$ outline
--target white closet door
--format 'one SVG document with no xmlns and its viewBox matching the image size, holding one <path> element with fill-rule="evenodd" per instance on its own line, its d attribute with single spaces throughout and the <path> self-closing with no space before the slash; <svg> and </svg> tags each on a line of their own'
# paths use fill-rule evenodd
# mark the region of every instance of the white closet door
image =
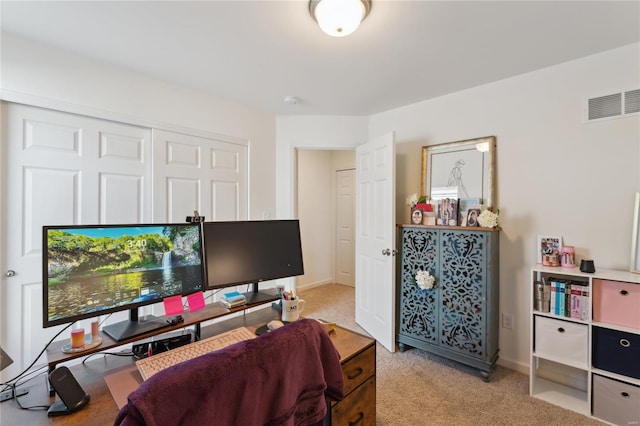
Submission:
<svg viewBox="0 0 640 426">
<path fill-rule="evenodd" d="M 245 145 L 154 129 L 153 134 L 154 165 L 153 170 L 154 191 L 153 198 L 154 222 L 181 222 L 196 211 L 208 221 L 243 220 L 248 219 L 248 149 Z"/>
<path fill-rule="evenodd" d="M 0 326 L 1 346 L 16 362 L 3 372 L 3 379 L 12 376 L 30 364 L 46 343 L 61 327 L 42 329 L 42 225 L 117 223 L 136 223 L 150 220 L 150 191 L 147 187 L 151 182 L 150 146 L 150 129 L 16 104 L 5 104 L 3 108 L 2 151 L 2 179 L 3 217 L 0 254 L 1 276 Z"/>
</svg>

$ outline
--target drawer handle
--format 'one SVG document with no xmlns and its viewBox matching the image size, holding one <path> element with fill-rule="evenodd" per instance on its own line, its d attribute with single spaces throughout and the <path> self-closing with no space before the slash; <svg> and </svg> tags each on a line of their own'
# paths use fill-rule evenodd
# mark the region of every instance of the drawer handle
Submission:
<svg viewBox="0 0 640 426">
<path fill-rule="evenodd" d="M 364 413 L 361 411 L 359 414 L 358 418 L 354 421 L 353 422 L 349 422 L 349 426 L 354 426 L 356 425 L 362 421 L 364 417 Z"/>
<path fill-rule="evenodd" d="M 565 329 L 561 327 L 560 326 L 557 330 L 558 332 L 563 333 L 565 332 Z"/>
<path fill-rule="evenodd" d="M 359 368 L 355 370 L 355 372 L 348 375 L 347 378 L 350 380 L 352 380 L 358 377 L 363 373 L 363 370 L 360 366 Z"/>
<path fill-rule="evenodd" d="M 626 296 L 630 293 L 626 290 L 620 290 L 620 294 L 623 296 Z"/>
<path fill-rule="evenodd" d="M 626 348 L 630 347 L 630 341 L 627 339 L 620 339 L 619 343 L 620 343 L 621 346 Z"/>
<path fill-rule="evenodd" d="M 621 396 L 624 398 L 630 398 L 630 397 L 629 393 L 625 392 L 621 392 Z"/>
</svg>

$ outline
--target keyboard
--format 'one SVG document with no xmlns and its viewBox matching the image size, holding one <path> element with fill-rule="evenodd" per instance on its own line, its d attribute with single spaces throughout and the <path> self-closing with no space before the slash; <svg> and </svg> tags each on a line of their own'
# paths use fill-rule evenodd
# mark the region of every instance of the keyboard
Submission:
<svg viewBox="0 0 640 426">
<path fill-rule="evenodd" d="M 241 327 L 204 339 L 164 352 L 136 361 L 136 365 L 143 379 L 146 380 L 153 375 L 162 370 L 174 365 L 239 342 L 255 338 L 255 334 L 245 327 Z"/>
</svg>

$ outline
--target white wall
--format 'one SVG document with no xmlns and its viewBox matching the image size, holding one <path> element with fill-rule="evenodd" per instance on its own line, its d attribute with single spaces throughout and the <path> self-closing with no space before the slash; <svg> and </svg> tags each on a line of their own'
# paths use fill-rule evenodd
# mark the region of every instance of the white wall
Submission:
<svg viewBox="0 0 640 426">
<path fill-rule="evenodd" d="M 298 148 L 311 149 L 349 149 L 367 141 L 367 132 L 368 118 L 357 116 L 278 116 L 276 120 L 276 162 L 277 166 L 276 179 L 276 192 L 277 214 L 295 217 L 295 190 L 294 186 L 295 158 L 294 150 Z"/>
<path fill-rule="evenodd" d="M 335 209 L 333 184 L 334 174 L 332 163 L 332 150 L 298 150 L 297 155 L 298 160 L 297 166 L 298 217 L 300 221 L 302 246 L 304 259 L 305 274 L 297 279 L 296 284 L 297 289 L 333 282 L 333 267 L 332 256 L 334 252 L 333 226 Z"/>
<path fill-rule="evenodd" d="M 104 118 L 170 130 L 220 135 L 224 140 L 248 142 L 250 147 L 250 204 L 249 219 L 262 219 L 264 212 L 272 218 L 275 212 L 275 118 L 273 114 L 211 96 L 201 92 L 170 84 L 160 80 L 108 65 L 64 51 L 31 42 L 11 34 L 1 33 L 0 85 L 3 98 Z"/>
<path fill-rule="evenodd" d="M 526 371 L 529 347 L 528 297 L 530 292 L 530 268 L 536 260 L 535 243 L 537 234 L 561 235 L 567 245 L 575 245 L 577 258 L 593 258 L 597 267 L 629 270 L 634 193 L 640 190 L 640 120 L 639 116 L 589 123 L 581 122 L 584 98 L 640 87 L 640 45 L 636 44 L 439 98 L 399 108 L 370 117 L 369 133 L 375 135 L 395 130 L 397 145 L 397 218 L 408 218 L 409 213 L 405 203 L 406 195 L 420 191 L 421 146 L 492 135 L 497 137 L 497 206 L 500 210 L 501 239 L 500 274 L 500 311 L 516 316 L 514 330 L 500 329 L 500 363 Z"/>
<path fill-rule="evenodd" d="M 348 149 L 350 150 L 332 151 L 332 157 L 333 171 L 354 169 L 356 167 L 355 160 L 355 149 Z"/>
</svg>

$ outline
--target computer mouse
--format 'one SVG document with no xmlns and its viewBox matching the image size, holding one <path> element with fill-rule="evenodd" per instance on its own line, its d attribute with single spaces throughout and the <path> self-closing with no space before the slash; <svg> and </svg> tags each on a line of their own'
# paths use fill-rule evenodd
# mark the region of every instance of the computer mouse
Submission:
<svg viewBox="0 0 640 426">
<path fill-rule="evenodd" d="M 285 324 L 281 321 L 277 320 L 271 320 L 267 325 L 267 327 L 270 331 L 273 330 L 277 329 L 283 326 Z"/>
</svg>

